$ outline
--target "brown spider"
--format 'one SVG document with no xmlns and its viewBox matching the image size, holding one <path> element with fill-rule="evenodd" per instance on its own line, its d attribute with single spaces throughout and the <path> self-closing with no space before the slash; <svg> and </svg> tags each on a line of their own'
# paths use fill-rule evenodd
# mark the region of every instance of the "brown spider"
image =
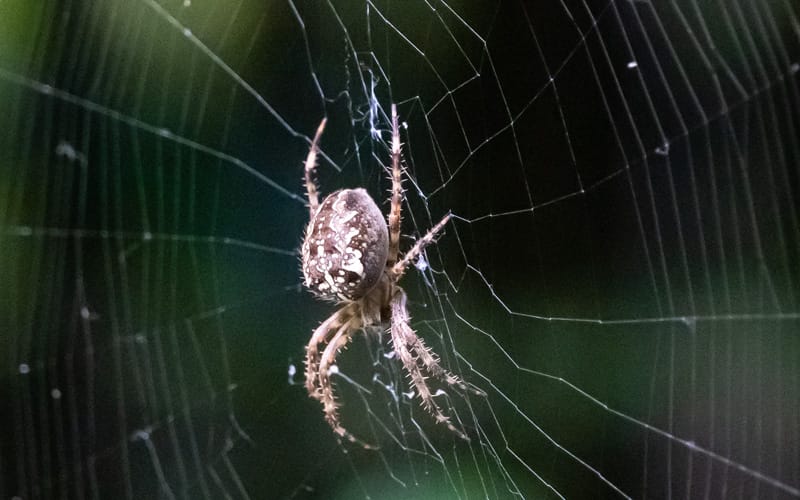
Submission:
<svg viewBox="0 0 800 500">
<path fill-rule="evenodd" d="M 315 330 L 306 348 L 305 384 L 310 396 L 322 403 L 327 421 L 339 436 L 368 447 L 341 426 L 331 380 L 337 354 L 355 333 L 368 327 L 390 323 L 391 340 L 395 353 L 402 363 L 423 406 L 435 419 L 466 440 L 466 435 L 452 424 L 435 401 L 426 380 L 430 376 L 466 391 L 467 386 L 456 376 L 440 366 L 438 359 L 410 327 L 405 293 L 398 283 L 409 264 L 416 259 L 448 222 L 450 215 L 446 215 L 398 261 L 402 196 L 403 197 L 400 141 L 396 106 L 392 104 L 392 193 L 387 225 L 378 206 L 364 189 L 344 189 L 333 192 L 319 204 L 317 187 L 312 177 L 315 168 L 319 140 L 327 121 L 323 119 L 317 130 L 305 163 L 305 180 L 310 211 L 310 219 L 302 246 L 302 267 L 306 287 L 320 298 L 337 302 L 341 306 Z"/>
</svg>

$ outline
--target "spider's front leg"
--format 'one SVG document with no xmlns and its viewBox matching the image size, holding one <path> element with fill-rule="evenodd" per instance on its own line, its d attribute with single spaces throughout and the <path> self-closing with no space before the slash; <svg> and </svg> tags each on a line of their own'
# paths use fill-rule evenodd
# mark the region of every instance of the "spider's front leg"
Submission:
<svg viewBox="0 0 800 500">
<path fill-rule="evenodd" d="M 345 347 L 351 338 L 352 334 L 361 327 L 360 319 L 355 316 L 340 326 L 326 347 L 319 362 L 318 374 L 319 386 L 319 399 L 323 405 L 326 420 L 336 434 L 352 443 L 356 443 L 367 449 L 377 449 L 376 447 L 362 441 L 353 435 L 342 426 L 339 420 L 338 409 L 339 405 L 336 401 L 330 376 L 335 365 L 336 357 L 340 350 Z"/>
<path fill-rule="evenodd" d="M 434 417 L 437 422 L 445 425 L 453 432 L 463 439 L 470 440 L 465 433 L 453 425 L 435 401 L 426 380 L 425 371 L 446 383 L 465 389 L 465 385 L 458 377 L 441 367 L 436 359 L 409 325 L 410 319 L 407 310 L 405 292 L 398 287 L 391 302 L 391 336 L 394 349 L 409 375 L 412 383 L 422 402 L 423 407 Z"/>
<path fill-rule="evenodd" d="M 350 323 L 346 323 L 337 330 L 331 341 L 326 347 L 321 358 L 319 368 L 319 381 L 320 399 L 323 405 L 326 418 L 328 422 L 335 430 L 341 428 L 338 417 L 338 405 L 336 401 L 330 376 L 331 370 L 335 365 L 336 357 L 341 348 L 345 346 L 349 340 L 352 332 Z"/>
<path fill-rule="evenodd" d="M 320 324 L 320 326 L 314 331 L 310 340 L 306 347 L 305 374 L 305 386 L 310 396 L 315 399 L 321 400 L 321 392 L 319 388 L 319 379 L 320 345 L 326 343 L 330 338 L 344 323 L 343 318 L 346 313 L 344 309 L 340 309 Z"/>
</svg>

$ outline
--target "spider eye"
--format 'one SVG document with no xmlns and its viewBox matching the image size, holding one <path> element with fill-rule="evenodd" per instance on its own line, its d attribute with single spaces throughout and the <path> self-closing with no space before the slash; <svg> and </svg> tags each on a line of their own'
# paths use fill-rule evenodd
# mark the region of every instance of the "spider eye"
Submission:
<svg viewBox="0 0 800 500">
<path fill-rule="evenodd" d="M 334 192 L 324 199 L 309 223 L 302 247 L 302 265 L 306 287 L 322 298 L 336 300 L 356 300 L 364 296 L 378 281 L 385 268 L 388 254 L 388 233 L 386 223 L 378 207 L 364 189 L 347 189 Z"/>
</svg>

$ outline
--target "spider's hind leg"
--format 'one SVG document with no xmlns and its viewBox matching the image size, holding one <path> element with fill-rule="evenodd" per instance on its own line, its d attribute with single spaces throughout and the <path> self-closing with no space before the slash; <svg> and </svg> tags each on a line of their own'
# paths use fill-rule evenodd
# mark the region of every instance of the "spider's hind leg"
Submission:
<svg viewBox="0 0 800 500">
<path fill-rule="evenodd" d="M 327 120 L 323 118 L 317 129 L 316 133 L 312 141 L 304 166 L 305 173 L 304 178 L 306 187 L 310 213 L 312 219 L 319 205 L 318 196 L 318 188 L 313 178 L 313 174 L 316 167 L 316 159 L 318 152 L 318 146 L 320 138 L 324 130 Z"/>
<path fill-rule="evenodd" d="M 391 149 L 392 165 L 391 179 L 392 183 L 392 192 L 390 204 L 390 210 L 387 221 L 389 233 L 389 250 L 387 260 L 387 266 L 391 267 L 394 266 L 398 259 L 399 249 L 402 201 L 403 194 L 402 181 L 401 148 L 396 104 L 392 104 L 391 108 L 392 130 L 392 145 Z"/>
</svg>

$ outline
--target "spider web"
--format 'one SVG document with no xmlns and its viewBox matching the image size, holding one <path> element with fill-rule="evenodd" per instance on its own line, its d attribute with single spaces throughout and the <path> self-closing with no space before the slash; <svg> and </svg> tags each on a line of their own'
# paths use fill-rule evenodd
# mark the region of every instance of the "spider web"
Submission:
<svg viewBox="0 0 800 500">
<path fill-rule="evenodd" d="M 0 498 L 233 498 L 800 497 L 800 310 L 799 135 L 800 8 L 790 0 L 719 1 L 381 2 L 120 1 L 12 2 L 0 2 L 0 262 L 2 266 L 0 364 Z M 486 393 L 483 397 L 443 387 L 436 399 L 471 440 L 460 440 L 419 407 L 384 335 L 374 329 L 358 337 L 339 358 L 335 380 L 345 427 L 379 449 L 367 450 L 337 441 L 300 381 L 304 346 L 316 325 L 334 311 L 301 290 L 297 251 L 306 219 L 301 165 L 320 117 L 328 116 L 318 177 L 323 195 L 341 187 L 363 186 L 379 201 L 388 197 L 389 104 L 398 103 L 407 172 L 402 249 L 451 210 L 454 220 L 403 280 L 414 327 L 451 370 Z"/>
</svg>

